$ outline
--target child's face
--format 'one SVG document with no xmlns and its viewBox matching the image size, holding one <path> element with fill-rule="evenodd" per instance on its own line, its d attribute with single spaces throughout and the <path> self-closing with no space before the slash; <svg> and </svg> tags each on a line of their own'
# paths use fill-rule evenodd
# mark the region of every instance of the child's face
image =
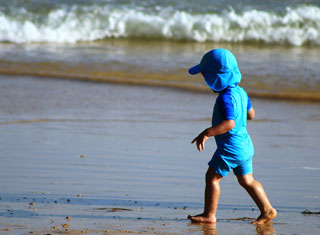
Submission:
<svg viewBox="0 0 320 235">
<path fill-rule="evenodd" d="M 216 91 L 211 89 L 211 91 L 215 93 L 220 93 Z M 204 75 L 202 71 L 201 72 L 201 73 L 204 79 Z"/>
</svg>

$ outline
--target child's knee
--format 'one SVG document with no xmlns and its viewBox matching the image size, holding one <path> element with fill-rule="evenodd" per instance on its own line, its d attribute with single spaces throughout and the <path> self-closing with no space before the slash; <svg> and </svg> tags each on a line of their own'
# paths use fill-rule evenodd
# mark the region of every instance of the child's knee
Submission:
<svg viewBox="0 0 320 235">
<path fill-rule="evenodd" d="M 253 178 L 252 174 L 248 174 L 248 175 L 237 176 L 238 182 L 243 188 L 244 186 L 244 188 L 249 186 L 254 182 L 254 178 Z"/>
<path fill-rule="evenodd" d="M 238 178 L 238 183 L 243 187 L 245 188 L 248 187 L 249 183 L 248 182 L 244 180 L 239 180 Z"/>
<path fill-rule="evenodd" d="M 206 175 L 205 180 L 206 184 L 211 184 L 213 181 L 213 179 L 211 175 L 207 172 Z"/>
<path fill-rule="evenodd" d="M 206 178 L 205 176 L 206 182 L 206 184 L 218 183 L 221 180 L 222 176 L 214 172 L 214 170 L 209 167 L 206 173 Z"/>
</svg>

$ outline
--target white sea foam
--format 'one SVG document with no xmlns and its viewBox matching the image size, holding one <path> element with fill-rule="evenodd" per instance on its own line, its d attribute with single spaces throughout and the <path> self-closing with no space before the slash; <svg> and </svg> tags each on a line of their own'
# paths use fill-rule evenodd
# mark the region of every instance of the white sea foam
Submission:
<svg viewBox="0 0 320 235">
<path fill-rule="evenodd" d="M 243 42 L 248 41 L 281 44 L 285 43 L 297 46 L 307 43 L 320 45 L 320 8 L 313 6 L 301 6 L 294 9 L 288 8 L 282 15 L 270 12 L 251 10 L 240 13 L 231 10 L 218 14 L 193 14 L 183 11 L 179 11 L 168 8 L 160 9 L 150 14 L 140 9 L 101 7 L 96 6 L 86 7 L 74 7 L 55 9 L 44 15 L 27 12 L 23 7 L 10 14 L 0 11 L 0 41 L 19 43 L 46 42 L 61 43 L 75 43 L 81 41 L 92 41 L 100 39 L 125 37 L 150 38 L 177 40 L 191 40 L 200 42 L 209 41 Z"/>
</svg>

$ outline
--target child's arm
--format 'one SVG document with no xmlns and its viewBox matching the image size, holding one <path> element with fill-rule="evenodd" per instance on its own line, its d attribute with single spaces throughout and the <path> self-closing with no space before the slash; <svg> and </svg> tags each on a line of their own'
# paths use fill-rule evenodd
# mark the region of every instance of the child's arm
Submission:
<svg viewBox="0 0 320 235">
<path fill-rule="evenodd" d="M 196 143 L 197 149 L 200 151 L 204 150 L 204 145 L 208 138 L 212 136 L 215 136 L 223 134 L 231 130 L 235 127 L 235 121 L 233 120 L 225 120 L 223 121 L 217 125 L 206 129 L 197 136 L 191 143 L 197 142 Z"/>
<path fill-rule="evenodd" d="M 255 111 L 253 107 L 247 112 L 247 118 L 248 120 L 252 120 L 255 116 Z"/>
</svg>

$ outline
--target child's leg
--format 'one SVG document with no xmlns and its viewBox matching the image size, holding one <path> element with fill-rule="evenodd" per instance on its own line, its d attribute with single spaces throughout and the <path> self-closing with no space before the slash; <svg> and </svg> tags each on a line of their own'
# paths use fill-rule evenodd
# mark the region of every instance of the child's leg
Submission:
<svg viewBox="0 0 320 235">
<path fill-rule="evenodd" d="M 220 192 L 220 187 L 219 183 L 222 178 L 222 176 L 218 174 L 216 174 L 209 166 L 206 176 L 205 198 L 204 212 L 201 214 L 194 216 L 190 216 L 189 214 L 188 219 L 189 219 L 193 222 L 198 223 L 216 223 L 216 214 L 218 203 Z"/>
<path fill-rule="evenodd" d="M 248 175 L 237 176 L 238 181 L 241 186 L 244 187 L 249 194 L 255 202 L 258 207 L 260 210 L 261 214 L 253 224 L 263 224 L 268 222 L 275 218 L 277 214 L 277 212 L 272 206 L 270 203 L 268 198 L 262 186 L 259 182 L 254 179 L 252 174 L 246 174 Z"/>
</svg>

